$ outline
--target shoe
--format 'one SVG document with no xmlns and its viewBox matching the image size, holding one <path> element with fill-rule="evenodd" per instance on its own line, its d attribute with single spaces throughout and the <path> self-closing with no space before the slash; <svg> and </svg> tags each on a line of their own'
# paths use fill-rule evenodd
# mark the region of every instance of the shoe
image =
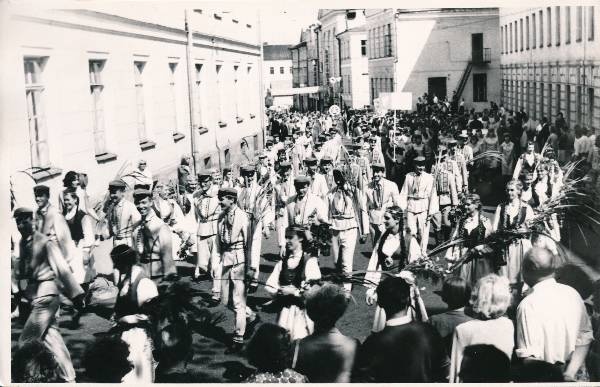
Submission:
<svg viewBox="0 0 600 387">
<path fill-rule="evenodd" d="M 249 285 L 248 292 L 249 294 L 253 294 L 257 292 L 258 288 L 258 284 L 253 282 Z"/>
<path fill-rule="evenodd" d="M 246 324 L 246 328 L 244 336 L 245 339 L 252 337 L 256 328 L 261 321 L 261 317 L 257 314 L 254 319 Z"/>
<path fill-rule="evenodd" d="M 209 274 L 205 271 L 197 267 L 196 268 L 192 277 L 193 280 L 196 281 L 201 281 L 205 279 L 208 275 Z"/>
<path fill-rule="evenodd" d="M 225 352 L 225 354 L 237 354 L 241 352 L 243 350 L 244 344 L 239 342 L 233 341 L 230 345 Z"/>
</svg>

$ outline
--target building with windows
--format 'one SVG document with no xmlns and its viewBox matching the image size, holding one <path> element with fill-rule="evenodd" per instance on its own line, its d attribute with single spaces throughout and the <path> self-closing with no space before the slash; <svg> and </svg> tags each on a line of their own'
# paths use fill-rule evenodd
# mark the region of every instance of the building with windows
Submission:
<svg viewBox="0 0 600 387">
<path fill-rule="evenodd" d="M 365 17 L 364 10 L 360 9 L 320 9 L 318 15 L 318 19 L 320 26 L 317 30 L 318 36 L 320 96 L 324 104 L 323 108 L 327 108 L 333 104 L 337 104 L 344 108 L 343 91 L 342 62 L 340 46 L 339 34 L 343 32 L 364 26 L 365 22 Z M 350 39 L 350 33 L 349 35 L 343 39 Z"/>
<path fill-rule="evenodd" d="M 293 86 L 292 61 L 292 57 L 289 45 L 273 45 L 263 44 L 263 83 L 265 90 L 265 96 L 268 91 L 272 97 L 272 106 L 276 106 L 288 108 L 292 106 L 293 100 L 291 90 Z"/>
<path fill-rule="evenodd" d="M 290 48 L 292 56 L 293 78 L 294 108 L 299 111 L 312 111 L 320 109 L 321 103 L 319 98 L 318 67 L 319 63 L 317 45 L 317 35 L 316 30 L 318 26 L 314 24 L 301 31 L 300 42 Z"/>
<path fill-rule="evenodd" d="M 355 109 L 363 108 L 370 104 L 369 97 L 369 83 L 368 68 L 367 45 L 367 36 L 365 26 L 360 26 L 342 31 L 337 36 L 339 44 L 340 50 L 341 83 L 343 107 Z"/>
<path fill-rule="evenodd" d="M 502 80 L 502 103 L 509 109 L 526 111 L 535 121 L 545 117 L 554 122 L 557 112 L 562 112 L 569 127 L 580 125 L 598 131 L 600 127 L 600 43 L 598 25 L 600 14 L 600 7 L 588 6 L 553 6 L 534 8 L 508 8 L 500 10 L 501 62 Z"/>
<path fill-rule="evenodd" d="M 61 173 L 72 169 L 89 175 L 88 192 L 94 199 L 105 193 L 108 182 L 129 163 L 135 165 L 138 159 L 144 158 L 156 177 L 171 176 L 184 154 L 193 154 L 198 169 L 235 163 L 240 159 L 240 143 L 245 138 L 251 147 L 262 147 L 262 105 L 259 83 L 260 49 L 256 10 L 236 8 L 236 13 L 206 9 L 186 10 L 178 6 L 159 4 L 144 7 L 134 4 L 108 3 L 88 6 L 84 9 L 44 10 L 13 5 L 4 27 L 11 38 L 6 40 L 2 84 L 4 149 L 8 152 L 11 178 L 21 204 L 32 204 L 31 186 L 40 182 L 51 186 L 54 201 L 62 185 Z M 187 38 L 185 14 L 191 30 L 190 61 L 186 57 Z"/>
<path fill-rule="evenodd" d="M 370 101 L 378 97 L 380 92 L 412 92 L 413 107 L 416 107 L 417 98 L 425 93 L 431 96 L 452 98 L 454 92 L 458 99 L 464 98 L 467 107 L 472 107 L 478 110 L 488 107 L 490 101 L 500 101 L 500 70 L 499 17 L 497 8 L 459 8 L 443 9 L 366 9 L 366 26 L 368 46 Z"/>
</svg>

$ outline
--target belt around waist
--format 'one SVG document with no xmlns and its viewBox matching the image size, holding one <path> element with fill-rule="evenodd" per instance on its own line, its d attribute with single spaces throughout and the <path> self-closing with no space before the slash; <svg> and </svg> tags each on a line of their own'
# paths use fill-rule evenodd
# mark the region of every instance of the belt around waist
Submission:
<svg viewBox="0 0 600 387">
<path fill-rule="evenodd" d="M 429 198 L 426 197 L 421 197 L 409 196 L 408 199 L 417 200 L 424 200 Z"/>
<path fill-rule="evenodd" d="M 152 262 L 161 261 L 160 257 L 159 259 L 153 259 L 141 258 L 140 261 L 140 263 L 148 263 Z"/>
<path fill-rule="evenodd" d="M 343 220 L 347 220 L 354 219 L 354 216 L 346 217 L 348 216 L 343 216 L 339 215 L 341 216 L 332 216 L 333 219 Z"/>
</svg>

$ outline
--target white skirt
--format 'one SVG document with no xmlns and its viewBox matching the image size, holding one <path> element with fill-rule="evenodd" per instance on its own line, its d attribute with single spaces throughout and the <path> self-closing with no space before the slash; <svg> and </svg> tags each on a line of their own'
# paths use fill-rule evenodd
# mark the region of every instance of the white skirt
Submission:
<svg viewBox="0 0 600 387">
<path fill-rule="evenodd" d="M 314 329 L 314 323 L 308 316 L 305 309 L 302 309 L 295 305 L 290 305 L 292 306 L 284 307 L 280 312 L 278 318 L 278 325 L 286 329 L 290 332 L 291 340 L 295 340 L 303 338 L 313 333 Z"/>
<path fill-rule="evenodd" d="M 154 359 L 153 354 L 153 345 L 151 340 L 146 331 L 142 328 L 133 328 L 121 333 L 122 340 L 128 344 L 130 353 L 128 359 L 133 366 L 132 370 L 122 378 L 122 383 L 143 384 L 154 382 L 155 370 L 157 364 Z"/>
</svg>

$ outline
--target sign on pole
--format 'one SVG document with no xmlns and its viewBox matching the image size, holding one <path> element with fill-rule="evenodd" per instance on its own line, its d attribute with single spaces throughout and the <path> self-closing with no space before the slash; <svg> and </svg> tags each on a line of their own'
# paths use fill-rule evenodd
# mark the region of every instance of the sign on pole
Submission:
<svg viewBox="0 0 600 387">
<path fill-rule="evenodd" d="M 334 115 L 339 115 L 341 111 L 338 105 L 332 105 L 329 109 L 329 114 Z"/>
</svg>

